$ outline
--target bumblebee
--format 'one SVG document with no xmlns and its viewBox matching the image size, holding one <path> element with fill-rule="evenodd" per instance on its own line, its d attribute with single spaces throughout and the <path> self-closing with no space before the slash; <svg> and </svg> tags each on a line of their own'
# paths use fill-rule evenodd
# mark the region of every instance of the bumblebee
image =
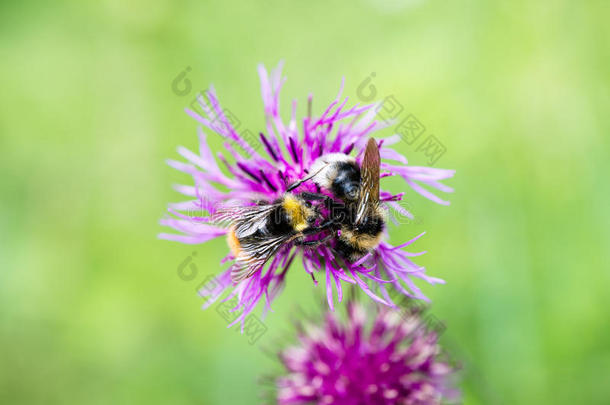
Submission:
<svg viewBox="0 0 610 405">
<path fill-rule="evenodd" d="M 283 246 L 289 243 L 306 245 L 310 243 L 303 241 L 307 235 L 317 232 L 322 228 L 317 228 L 313 225 L 320 216 L 317 210 L 307 198 L 307 194 L 301 195 L 286 193 L 280 198 L 269 204 L 240 207 L 226 207 L 219 210 L 215 215 L 215 222 L 229 223 L 230 229 L 227 235 L 227 241 L 235 260 L 235 265 L 231 272 L 231 279 L 235 284 L 250 277 L 258 270 Z"/>
<path fill-rule="evenodd" d="M 326 199 L 330 220 L 338 234 L 335 249 L 346 258 L 354 262 L 379 246 L 385 225 L 385 212 L 380 205 L 379 194 L 380 156 L 379 149 L 375 140 L 371 138 L 367 143 L 361 167 L 359 167 L 354 158 L 341 154 L 330 154 L 319 158 L 312 167 L 312 174 L 293 185 L 288 189 L 294 189 L 303 182 L 310 179 L 315 183 L 331 192 L 331 193 L 342 202 L 338 203 L 330 198 Z"/>
<path fill-rule="evenodd" d="M 357 260 L 373 250 L 380 244 L 385 224 L 385 212 L 380 205 L 379 197 L 380 153 L 376 142 L 371 137 L 367 144 L 361 167 L 361 176 L 358 199 L 354 201 L 347 200 L 343 205 L 331 212 L 331 217 L 340 224 L 340 233 L 337 239 L 336 250 L 352 262 Z"/>
</svg>

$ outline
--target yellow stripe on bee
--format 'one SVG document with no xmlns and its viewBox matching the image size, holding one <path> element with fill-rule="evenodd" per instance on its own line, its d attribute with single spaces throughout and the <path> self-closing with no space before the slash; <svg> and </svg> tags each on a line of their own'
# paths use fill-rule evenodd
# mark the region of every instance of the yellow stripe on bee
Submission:
<svg viewBox="0 0 610 405">
<path fill-rule="evenodd" d="M 301 231 L 307 228 L 307 224 L 303 210 L 303 206 L 302 202 L 293 196 L 289 194 L 284 197 L 282 204 L 282 206 L 288 215 L 291 226 L 297 231 Z"/>
<path fill-rule="evenodd" d="M 369 251 L 375 248 L 379 245 L 381 238 L 381 234 L 380 234 L 375 237 L 370 236 L 362 237 L 362 236 L 358 238 L 356 243 L 359 248 L 365 250 Z"/>
<path fill-rule="evenodd" d="M 359 234 L 352 231 L 347 230 L 343 230 L 340 237 L 351 245 L 358 249 L 363 250 L 369 251 L 377 247 L 381 241 L 382 233 L 377 234 L 379 235 L 374 236 L 366 234 Z"/>
</svg>

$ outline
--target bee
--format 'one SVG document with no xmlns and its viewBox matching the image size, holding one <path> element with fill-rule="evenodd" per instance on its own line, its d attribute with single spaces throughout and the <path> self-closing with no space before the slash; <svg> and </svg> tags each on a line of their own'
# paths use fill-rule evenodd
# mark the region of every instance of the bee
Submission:
<svg viewBox="0 0 610 405">
<path fill-rule="evenodd" d="M 344 154 L 336 153 L 322 156 L 316 160 L 312 166 L 311 174 L 289 187 L 291 191 L 305 181 L 311 179 L 314 183 L 328 191 L 342 202 L 338 203 L 328 197 L 324 197 L 329 213 L 331 225 L 336 231 L 340 231 L 336 239 L 336 250 L 351 261 L 355 261 L 367 254 L 379 245 L 385 225 L 385 212 L 380 205 L 379 194 L 380 156 L 379 149 L 375 140 L 371 138 L 367 143 L 361 167 L 354 158 Z"/>
<path fill-rule="evenodd" d="M 352 262 L 357 260 L 375 249 L 380 244 L 385 224 L 385 211 L 380 205 L 379 185 L 380 173 L 380 154 L 376 141 L 372 138 L 368 141 L 360 170 L 361 174 L 359 189 L 359 195 L 356 201 L 348 200 L 337 209 L 331 211 L 331 216 L 338 222 L 340 230 L 335 249 Z"/>
<path fill-rule="evenodd" d="M 320 216 L 319 212 L 307 198 L 307 194 L 297 195 L 288 192 L 272 203 L 241 207 L 226 207 L 219 209 L 215 215 L 215 221 L 229 223 L 230 227 L 226 240 L 235 259 L 235 264 L 231 272 L 232 283 L 237 283 L 250 277 L 266 263 L 282 246 L 291 243 L 306 245 L 310 242 L 304 242 L 305 237 L 320 230 L 313 225 Z"/>
</svg>

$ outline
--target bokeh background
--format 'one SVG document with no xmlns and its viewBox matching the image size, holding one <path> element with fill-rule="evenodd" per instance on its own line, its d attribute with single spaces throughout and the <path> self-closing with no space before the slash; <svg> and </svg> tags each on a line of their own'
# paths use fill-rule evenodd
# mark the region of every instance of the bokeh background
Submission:
<svg viewBox="0 0 610 405">
<path fill-rule="evenodd" d="M 214 82 L 221 100 L 248 129 L 260 130 L 263 120 L 256 63 L 271 67 L 285 59 L 284 113 L 294 97 L 303 115 L 307 93 L 312 92 L 317 113 L 335 96 L 342 76 L 354 104 L 357 86 L 372 73 L 379 98 L 392 95 L 445 145 L 447 151 L 434 166 L 457 169 L 450 207 L 433 204 L 396 181 L 391 187 L 405 190 L 419 223 L 391 228 L 392 240 L 403 240 L 427 230 L 415 247 L 429 252 L 417 261 L 448 284 L 441 286 L 420 285 L 433 301 L 433 313 L 448 325 L 442 339 L 454 357 L 464 364 L 463 386 L 465 404 L 607 404 L 610 399 L 609 249 L 610 243 L 610 141 L 610 47 L 609 10 L 607 2 L 515 1 L 362 0 L 347 2 L 297 2 L 121 1 L 2 2 L 0 6 L 0 147 L 1 203 L 0 230 L 0 402 L 8 404 L 50 403 L 129 404 L 256 404 L 262 388 L 256 377 L 272 372 L 276 364 L 260 348 L 278 346 L 297 306 L 314 307 L 320 294 L 299 266 L 292 268 L 286 289 L 266 321 L 268 332 L 252 346 L 212 309 L 203 312 L 194 290 L 204 278 L 220 271 L 226 243 L 219 239 L 203 246 L 188 246 L 156 239 L 167 202 L 181 200 L 170 185 L 190 180 L 166 165 L 165 158 L 177 158 L 176 145 L 197 148 L 196 123 L 182 112 L 198 92 Z M 192 90 L 182 97 L 172 92 L 172 81 L 188 67 Z M 193 254 L 198 276 L 191 282 L 177 277 L 177 266 Z M 426 164 L 426 156 L 403 143 L 397 148 L 408 156 L 411 164 Z M 221 150 L 221 138 L 209 136 L 213 149 Z"/>
</svg>

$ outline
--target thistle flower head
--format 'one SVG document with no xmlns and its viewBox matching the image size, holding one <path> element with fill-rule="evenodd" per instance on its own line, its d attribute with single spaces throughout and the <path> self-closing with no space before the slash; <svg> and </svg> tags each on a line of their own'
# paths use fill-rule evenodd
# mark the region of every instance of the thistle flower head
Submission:
<svg viewBox="0 0 610 405">
<path fill-rule="evenodd" d="M 279 355 L 285 373 L 276 380 L 278 403 L 282 405 L 315 403 L 344 405 L 395 404 L 428 405 L 439 404 L 443 398 L 454 397 L 457 393 L 451 388 L 450 377 L 453 370 L 448 364 L 439 359 L 440 350 L 437 334 L 424 326 L 417 313 L 411 312 L 403 317 L 396 311 L 385 307 L 381 309 L 350 302 L 346 319 L 342 320 L 334 313 L 327 313 L 324 323 L 299 325 L 298 344 L 284 349 Z"/>
<path fill-rule="evenodd" d="M 353 154 L 359 162 L 362 158 L 362 151 L 372 133 L 388 125 L 375 121 L 377 104 L 347 107 L 347 98 L 341 98 L 343 83 L 336 99 L 318 116 L 311 115 L 312 96 L 308 97 L 308 113 L 301 119 L 297 120 L 297 103 L 293 102 L 289 121 L 285 124 L 279 113 L 279 93 L 285 79 L 281 75 L 281 64 L 269 75 L 263 66 L 258 67 L 267 128 L 256 135 L 247 130 L 239 133 L 233 124 L 228 110 L 222 108 L 213 87 L 198 97 L 199 112 L 187 109 L 187 113 L 206 129 L 199 129 L 199 152 L 193 152 L 183 147 L 178 147 L 178 152 L 187 162 L 169 160 L 169 165 L 192 176 L 194 185 L 175 185 L 176 190 L 190 199 L 168 205 L 169 216 L 161 220 L 161 224 L 175 229 L 179 234 L 161 233 L 161 238 L 192 244 L 200 244 L 226 234 L 229 230 L 211 222 L 210 218 L 220 207 L 228 205 L 253 205 L 260 201 L 270 202 L 281 196 L 292 183 L 306 176 L 314 162 L 321 156 L 333 153 Z M 422 235 L 395 247 L 383 240 L 375 251 L 353 263 L 337 255 L 332 241 L 315 249 L 288 244 L 275 253 L 253 276 L 233 285 L 230 278 L 231 266 L 217 278 L 214 289 L 205 288 L 199 293 L 207 299 L 204 307 L 209 305 L 227 289 L 233 288 L 227 299 L 237 296 L 239 304 L 235 309 L 241 311 L 235 322 L 243 321 L 261 299 L 265 297 L 264 313 L 270 309 L 271 302 L 283 286 L 286 273 L 294 259 L 300 256 L 306 271 L 312 275 L 317 272 L 324 272 L 329 306 L 334 307 L 333 289 L 341 302 L 342 296 L 342 282 L 357 285 L 374 300 L 387 305 L 393 305 L 386 287 L 390 285 L 406 296 L 426 299 L 413 280 L 420 279 L 433 284 L 444 281 L 425 275 L 424 268 L 415 264 L 411 258 L 425 252 L 412 253 L 402 250 Z M 406 158 L 390 147 L 401 139 L 397 134 L 380 140 L 381 177 L 394 175 L 402 177 L 415 191 L 439 203 L 446 203 L 421 185 L 447 192 L 453 191 L 438 181 L 454 176 L 453 170 L 408 166 Z M 405 193 L 393 194 L 381 189 L 380 200 L 389 211 L 390 219 L 414 217 L 400 203 Z M 226 152 L 214 155 L 208 146 L 206 132 L 216 133 L 226 140 Z M 315 191 L 314 185 L 305 183 L 301 190 Z M 233 261 L 234 257 L 229 253 L 222 262 Z M 187 212 L 201 211 L 203 215 L 191 216 Z M 312 237 L 323 239 L 323 234 Z M 370 285 L 378 286 L 374 292 Z"/>
</svg>

